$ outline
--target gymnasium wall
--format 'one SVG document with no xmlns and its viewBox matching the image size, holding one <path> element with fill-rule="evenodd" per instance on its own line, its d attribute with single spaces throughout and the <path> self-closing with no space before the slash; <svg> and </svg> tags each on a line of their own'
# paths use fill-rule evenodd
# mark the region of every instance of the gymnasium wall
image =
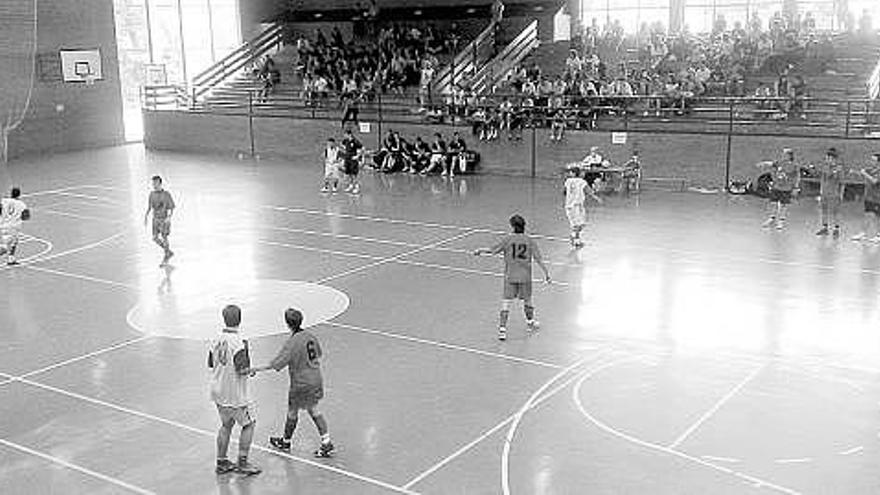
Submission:
<svg viewBox="0 0 880 495">
<path fill-rule="evenodd" d="M 509 142 L 505 139 L 492 143 L 480 143 L 471 136 L 470 128 L 413 124 L 385 124 L 383 134 L 390 128 L 398 131 L 409 140 L 417 134 L 428 140 L 435 131 L 447 137 L 455 130 L 459 131 L 472 148 L 482 154 L 482 171 L 491 174 L 530 175 L 533 152 L 538 176 L 548 178 L 557 177 L 565 163 L 580 160 L 595 144 L 614 163 L 621 163 L 628 159 L 634 147 L 640 151 L 644 168 L 643 177 L 685 179 L 689 185 L 716 188 L 724 186 L 726 137 L 709 135 L 630 133 L 626 145 L 612 145 L 610 132 L 570 132 L 564 144 L 550 142 L 547 130 L 537 130 L 533 149 L 530 131 L 522 142 Z M 145 117 L 145 144 L 148 149 L 183 151 L 231 155 L 250 152 L 249 124 L 247 117 L 194 115 L 183 112 L 146 112 Z M 294 166 L 320 167 L 320 156 L 326 140 L 330 136 L 341 137 L 339 122 L 326 120 L 294 120 L 275 118 L 255 118 L 253 122 L 253 140 L 256 151 L 260 156 L 290 160 Z M 756 162 L 776 157 L 783 147 L 793 147 L 804 162 L 820 162 L 826 147 L 835 146 L 842 151 L 846 162 L 857 163 L 866 160 L 877 146 L 866 140 L 765 137 L 734 137 L 732 144 L 731 178 L 756 178 Z M 373 125 L 370 133 L 359 136 L 367 148 L 377 148 L 377 127 Z"/>
<path fill-rule="evenodd" d="M 26 62 L 10 70 L 6 65 L 6 75 L 14 84 L 0 86 L 0 92 L 6 93 L 0 101 L 23 101 L 30 81 L 31 70 L 35 68 L 35 79 L 30 106 L 21 125 L 8 135 L 9 158 L 36 153 L 57 152 L 117 144 L 123 141 L 122 107 L 112 0 L 55 0 L 38 2 L 37 57 L 35 64 L 30 63 L 32 39 L 27 33 L 31 29 L 26 18 L 32 10 L 35 0 L 1 0 L 0 5 L 0 33 L 17 31 L 16 40 L 0 43 L 0 59 L 12 58 Z M 59 52 L 63 48 L 99 48 L 101 52 L 104 79 L 91 86 L 62 83 Z"/>
</svg>

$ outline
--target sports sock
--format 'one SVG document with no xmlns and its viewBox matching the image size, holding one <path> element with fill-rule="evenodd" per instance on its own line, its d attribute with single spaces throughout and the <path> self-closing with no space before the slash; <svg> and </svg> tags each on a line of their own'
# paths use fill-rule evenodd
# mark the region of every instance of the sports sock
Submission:
<svg viewBox="0 0 880 495">
<path fill-rule="evenodd" d="M 321 443 L 324 444 L 329 444 L 330 442 L 330 434 L 328 433 L 324 433 L 326 434 L 321 435 Z"/>
<path fill-rule="evenodd" d="M 503 328 L 506 328 L 508 321 L 509 315 L 509 311 L 507 310 L 502 310 L 500 313 L 500 321 L 499 326 Z"/>
<path fill-rule="evenodd" d="M 524 307 L 524 311 L 526 318 L 529 322 L 534 320 L 535 310 L 534 306 L 527 305 L 525 306 Z"/>
<path fill-rule="evenodd" d="M 293 435 L 297 425 L 297 419 L 287 418 L 285 422 L 284 435 L 284 439 L 289 440 L 291 439 Z"/>
</svg>

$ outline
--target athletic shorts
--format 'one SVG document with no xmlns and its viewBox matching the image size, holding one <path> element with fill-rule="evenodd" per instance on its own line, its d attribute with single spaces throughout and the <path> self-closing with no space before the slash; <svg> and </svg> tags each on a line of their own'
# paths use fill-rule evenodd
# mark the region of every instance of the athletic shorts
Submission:
<svg viewBox="0 0 880 495">
<path fill-rule="evenodd" d="M 880 203 L 875 202 L 866 200 L 864 206 L 864 211 L 867 213 L 872 213 L 880 217 Z"/>
<path fill-rule="evenodd" d="M 572 228 L 583 226 L 586 224 L 586 208 L 582 205 L 577 205 L 573 206 L 567 207 L 565 209 L 566 213 L 569 223 Z"/>
<path fill-rule="evenodd" d="M 288 400 L 288 408 L 293 411 L 303 409 L 307 409 L 315 407 L 322 398 L 324 394 L 322 386 L 297 386 L 289 389 Z"/>
<path fill-rule="evenodd" d="M 770 200 L 773 202 L 778 202 L 782 204 L 790 204 L 792 201 L 792 191 L 786 191 L 775 189 L 770 189 Z"/>
<path fill-rule="evenodd" d="M 340 176 L 340 166 L 336 163 L 326 163 L 325 166 L 325 178 L 330 179 L 338 179 Z"/>
<path fill-rule="evenodd" d="M 166 237 L 170 235 L 170 222 L 168 222 L 164 219 L 154 219 L 152 225 L 152 233 L 154 237 L 161 236 Z"/>
<path fill-rule="evenodd" d="M 352 176 L 357 176 L 359 172 L 359 162 L 355 159 L 346 159 L 344 165 L 344 171 L 345 175 Z"/>
<path fill-rule="evenodd" d="M 505 281 L 503 291 L 503 299 L 509 300 L 516 299 L 526 300 L 531 298 L 532 294 L 532 281 L 524 282 L 515 282 Z"/>
<path fill-rule="evenodd" d="M 232 421 L 243 427 L 251 424 L 255 422 L 255 418 L 250 406 L 241 406 L 239 407 L 225 406 L 217 404 L 218 413 L 220 417 L 221 423 L 226 424 Z"/>
</svg>

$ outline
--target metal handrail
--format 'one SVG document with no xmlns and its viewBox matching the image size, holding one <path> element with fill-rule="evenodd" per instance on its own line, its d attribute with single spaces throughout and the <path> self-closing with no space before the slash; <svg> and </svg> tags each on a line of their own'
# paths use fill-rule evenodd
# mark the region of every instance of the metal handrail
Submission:
<svg viewBox="0 0 880 495">
<path fill-rule="evenodd" d="M 492 87 L 496 80 L 507 72 L 538 46 L 538 21 L 535 20 L 523 29 L 517 37 L 503 49 L 501 53 L 479 71 L 469 83 L 471 90 L 481 94 Z"/>
<path fill-rule="evenodd" d="M 192 79 L 192 100 L 197 100 L 206 93 L 251 63 L 279 45 L 283 39 L 283 27 L 275 23 L 253 39 L 241 45 L 228 55 Z"/>
<path fill-rule="evenodd" d="M 879 59 L 871 75 L 866 83 L 867 89 L 867 97 L 872 100 L 876 100 L 880 99 L 880 61 Z"/>
<path fill-rule="evenodd" d="M 491 43 L 495 31 L 496 23 L 493 21 L 473 40 L 463 49 L 453 57 L 451 63 L 440 71 L 431 83 L 432 92 L 440 94 L 445 90 L 461 76 L 476 67 L 478 63 L 476 54 L 480 53 L 482 47 L 488 39 Z"/>
</svg>

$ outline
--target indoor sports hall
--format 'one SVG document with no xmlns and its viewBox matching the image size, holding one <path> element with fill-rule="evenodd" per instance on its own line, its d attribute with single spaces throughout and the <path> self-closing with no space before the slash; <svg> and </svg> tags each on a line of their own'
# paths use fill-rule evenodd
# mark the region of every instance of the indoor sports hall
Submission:
<svg viewBox="0 0 880 495">
<path fill-rule="evenodd" d="M 871 494 L 880 492 L 874 467 L 880 460 L 880 240 L 871 204 L 875 170 L 880 183 L 880 60 L 879 11 L 873 2 L 783 1 L 625 1 L 420 2 L 416 0 L 249 2 L 229 0 L 12 0 L 0 8 L 0 129 L 2 136 L 0 188 L 0 493 L 19 494 L 690 494 Z M 270 362 L 289 338 L 283 312 L 296 307 L 322 348 L 323 412 L 336 449 L 328 458 L 313 455 L 323 440 L 303 410 L 289 452 L 267 441 L 284 430 L 289 380 L 287 370 L 246 375 L 255 432 L 248 460 L 263 471 L 215 473 L 219 421 L 208 363 L 228 303 L 241 307 L 240 336 L 248 341 L 251 368 Z M 513 301 L 503 341 L 497 332 L 508 256 L 474 255 L 509 235 L 511 215 L 521 215 L 551 275 L 533 267 L 533 301 L 540 328 L 528 329 L 521 301 Z M 705 93 L 641 94 L 637 81 L 661 78 L 680 89 L 699 81 L 701 69 L 742 75 L 744 88 L 700 83 Z M 155 175 L 174 200 L 165 258 L 148 220 Z M 577 244 L 566 208 L 569 179 L 580 173 L 587 185 L 586 224 Z M 569 94 L 576 81 L 618 89 L 628 84 L 635 93 Z M 328 138 L 345 141 L 347 128 L 363 148 L 338 160 Z M 754 88 L 802 84 L 811 91 L 756 96 Z M 784 160 L 794 155 L 793 191 L 783 190 Z M 451 146 L 457 131 L 468 147 L 434 149 L 435 135 Z M 383 75 L 362 89 L 360 65 Z M 728 63 L 755 46 L 748 65 Z M 233 429 L 230 459 L 238 453 L 239 426 Z M 24 203 L 30 217 L 9 218 Z M 416 136 L 430 143 L 420 156 Z"/>
</svg>

